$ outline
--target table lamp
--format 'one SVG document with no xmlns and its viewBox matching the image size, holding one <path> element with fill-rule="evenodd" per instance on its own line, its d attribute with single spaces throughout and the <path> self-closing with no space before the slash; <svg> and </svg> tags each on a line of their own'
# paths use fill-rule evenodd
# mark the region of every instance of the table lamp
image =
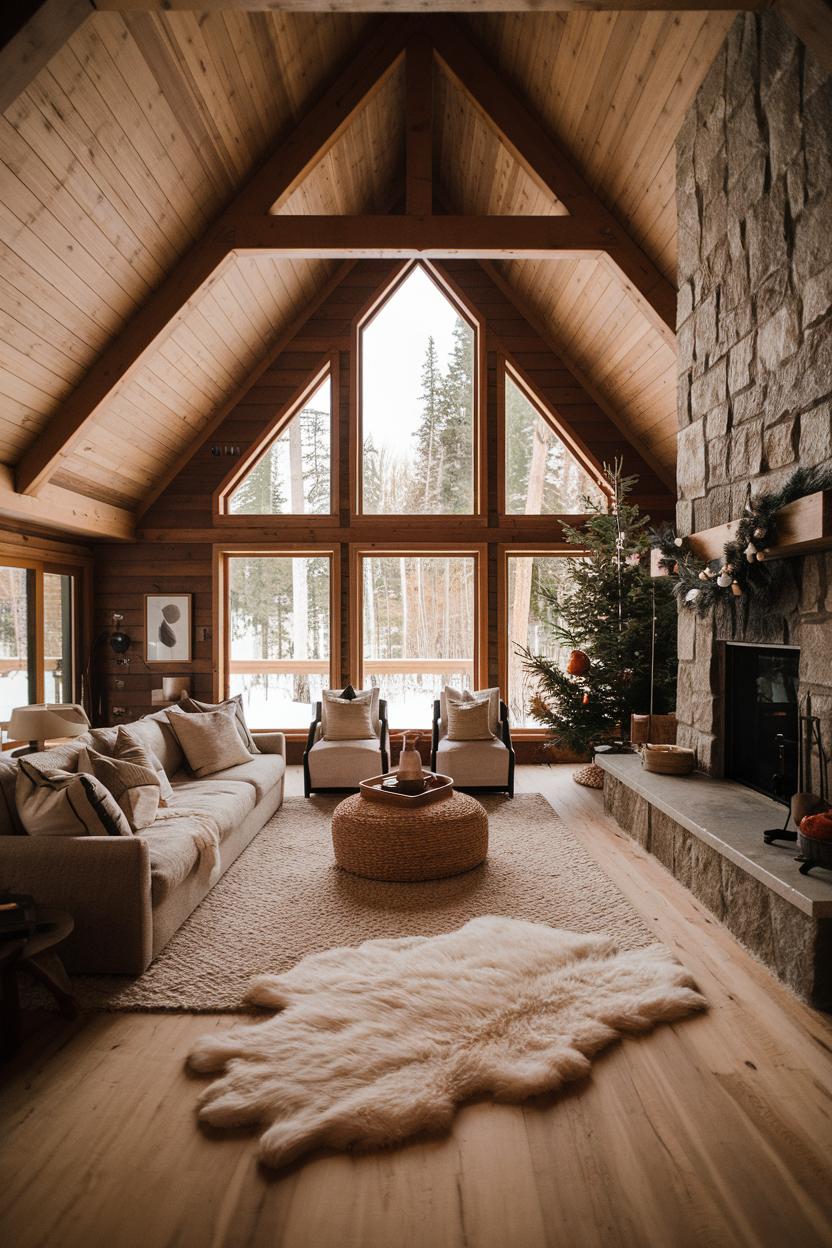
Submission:
<svg viewBox="0 0 832 1248">
<path fill-rule="evenodd" d="M 34 704 L 13 709 L 8 728 L 9 738 L 13 740 L 28 740 L 30 747 L 13 752 L 15 756 L 40 751 L 45 741 L 49 739 L 77 737 L 84 734 L 89 727 L 89 720 L 82 706 L 76 704 Z"/>
</svg>

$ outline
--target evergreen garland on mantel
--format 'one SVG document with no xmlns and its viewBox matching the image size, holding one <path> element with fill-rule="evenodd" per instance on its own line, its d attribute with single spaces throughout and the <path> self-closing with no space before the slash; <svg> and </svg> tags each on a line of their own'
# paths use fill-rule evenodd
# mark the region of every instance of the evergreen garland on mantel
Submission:
<svg viewBox="0 0 832 1248">
<path fill-rule="evenodd" d="M 772 601 L 776 596 L 779 570 L 766 562 L 768 550 L 777 544 L 778 536 L 776 514 L 781 508 L 811 493 L 832 488 L 832 468 L 798 468 L 780 488 L 764 494 L 749 496 L 743 517 L 738 521 L 734 535 L 725 545 L 722 559 L 707 561 L 698 558 L 690 548 L 688 539 L 676 535 L 671 526 L 664 526 L 652 534 L 652 545 L 662 553 L 658 564 L 676 578 L 674 592 L 684 605 L 703 616 L 709 613 L 721 599 L 736 597 Z"/>
</svg>

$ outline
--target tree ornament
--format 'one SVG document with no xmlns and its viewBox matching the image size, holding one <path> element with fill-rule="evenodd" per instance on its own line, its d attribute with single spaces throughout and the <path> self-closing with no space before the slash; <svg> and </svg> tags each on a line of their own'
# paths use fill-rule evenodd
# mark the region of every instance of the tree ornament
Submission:
<svg viewBox="0 0 832 1248">
<path fill-rule="evenodd" d="M 575 649 L 571 652 L 565 668 L 570 675 L 578 676 L 582 676 L 586 674 L 590 667 L 590 661 L 587 655 L 583 651 Z"/>
<path fill-rule="evenodd" d="M 634 672 L 632 668 L 624 668 L 620 674 L 620 679 L 623 684 L 627 684 L 631 683 L 634 677 Z"/>
<path fill-rule="evenodd" d="M 692 603 L 696 601 L 700 595 L 701 591 L 697 588 L 692 588 L 685 594 L 685 603 Z"/>
<path fill-rule="evenodd" d="M 641 561 L 641 555 L 637 552 L 633 552 L 627 556 L 627 563 L 631 566 L 638 566 Z"/>
<path fill-rule="evenodd" d="M 735 579 L 731 586 L 732 592 L 734 596 L 739 597 L 743 596 L 743 591 L 741 585 Z"/>
<path fill-rule="evenodd" d="M 756 552 L 755 558 L 757 562 L 761 562 L 765 561 L 766 557 L 766 552 L 761 550 Z"/>
<path fill-rule="evenodd" d="M 674 538 L 674 545 L 680 549 L 683 545 L 684 539 L 678 536 Z"/>
<path fill-rule="evenodd" d="M 732 578 L 724 569 L 717 578 L 717 585 L 721 588 L 728 588 L 732 583 Z"/>
<path fill-rule="evenodd" d="M 582 697 L 582 705 L 587 706 L 590 700 L 589 693 L 585 691 Z"/>
<path fill-rule="evenodd" d="M 766 534 L 766 530 L 762 527 L 759 526 L 754 529 L 753 534 L 754 538 L 759 540 L 765 538 Z"/>
<path fill-rule="evenodd" d="M 707 570 L 701 570 L 698 575 L 698 579 L 703 582 L 708 580 L 709 578 Z"/>
<path fill-rule="evenodd" d="M 746 558 L 749 563 L 753 563 L 755 561 L 757 553 L 757 548 L 750 540 L 744 552 Z"/>
</svg>

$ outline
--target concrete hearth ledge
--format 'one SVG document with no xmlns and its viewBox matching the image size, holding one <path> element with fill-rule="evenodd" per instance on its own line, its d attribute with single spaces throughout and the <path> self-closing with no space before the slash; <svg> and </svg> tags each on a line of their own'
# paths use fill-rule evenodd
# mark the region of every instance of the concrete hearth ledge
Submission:
<svg viewBox="0 0 832 1248">
<path fill-rule="evenodd" d="M 797 848 L 795 844 L 764 845 L 762 830 L 783 826 L 785 808 L 772 800 L 732 781 L 714 779 L 700 772 L 684 777 L 667 776 L 645 771 L 638 755 L 598 755 L 596 762 L 618 780 L 736 865 L 813 919 L 832 918 L 832 873 L 819 868 L 813 876 L 801 876 L 796 858 Z"/>
</svg>

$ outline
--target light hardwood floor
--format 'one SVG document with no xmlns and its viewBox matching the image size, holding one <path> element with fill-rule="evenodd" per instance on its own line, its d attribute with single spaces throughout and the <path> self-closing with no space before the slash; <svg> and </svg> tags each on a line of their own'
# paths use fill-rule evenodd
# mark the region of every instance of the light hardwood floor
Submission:
<svg viewBox="0 0 832 1248">
<path fill-rule="evenodd" d="M 14 1248 L 207 1248 L 278 1245 L 284 1248 L 635 1248 L 832 1246 L 832 1022 L 797 1002 L 662 867 L 629 841 L 603 814 L 600 795 L 573 784 L 570 766 L 519 768 L 519 788 L 546 794 L 657 934 L 692 971 L 710 1003 L 709 1013 L 616 1046 L 596 1061 L 591 1078 L 553 1098 L 517 1107 L 477 1103 L 461 1110 L 448 1136 L 364 1156 L 318 1155 L 279 1177 L 258 1170 L 253 1136 L 201 1133 L 193 1118 L 198 1086 L 183 1072 L 183 1057 L 195 1035 L 229 1023 L 224 1016 L 99 1015 L 74 1025 L 48 1021 L 36 1031 L 6 1076 L 1 1099 L 0 1242 Z M 299 769 L 291 769 L 290 791 L 300 792 Z"/>
</svg>

